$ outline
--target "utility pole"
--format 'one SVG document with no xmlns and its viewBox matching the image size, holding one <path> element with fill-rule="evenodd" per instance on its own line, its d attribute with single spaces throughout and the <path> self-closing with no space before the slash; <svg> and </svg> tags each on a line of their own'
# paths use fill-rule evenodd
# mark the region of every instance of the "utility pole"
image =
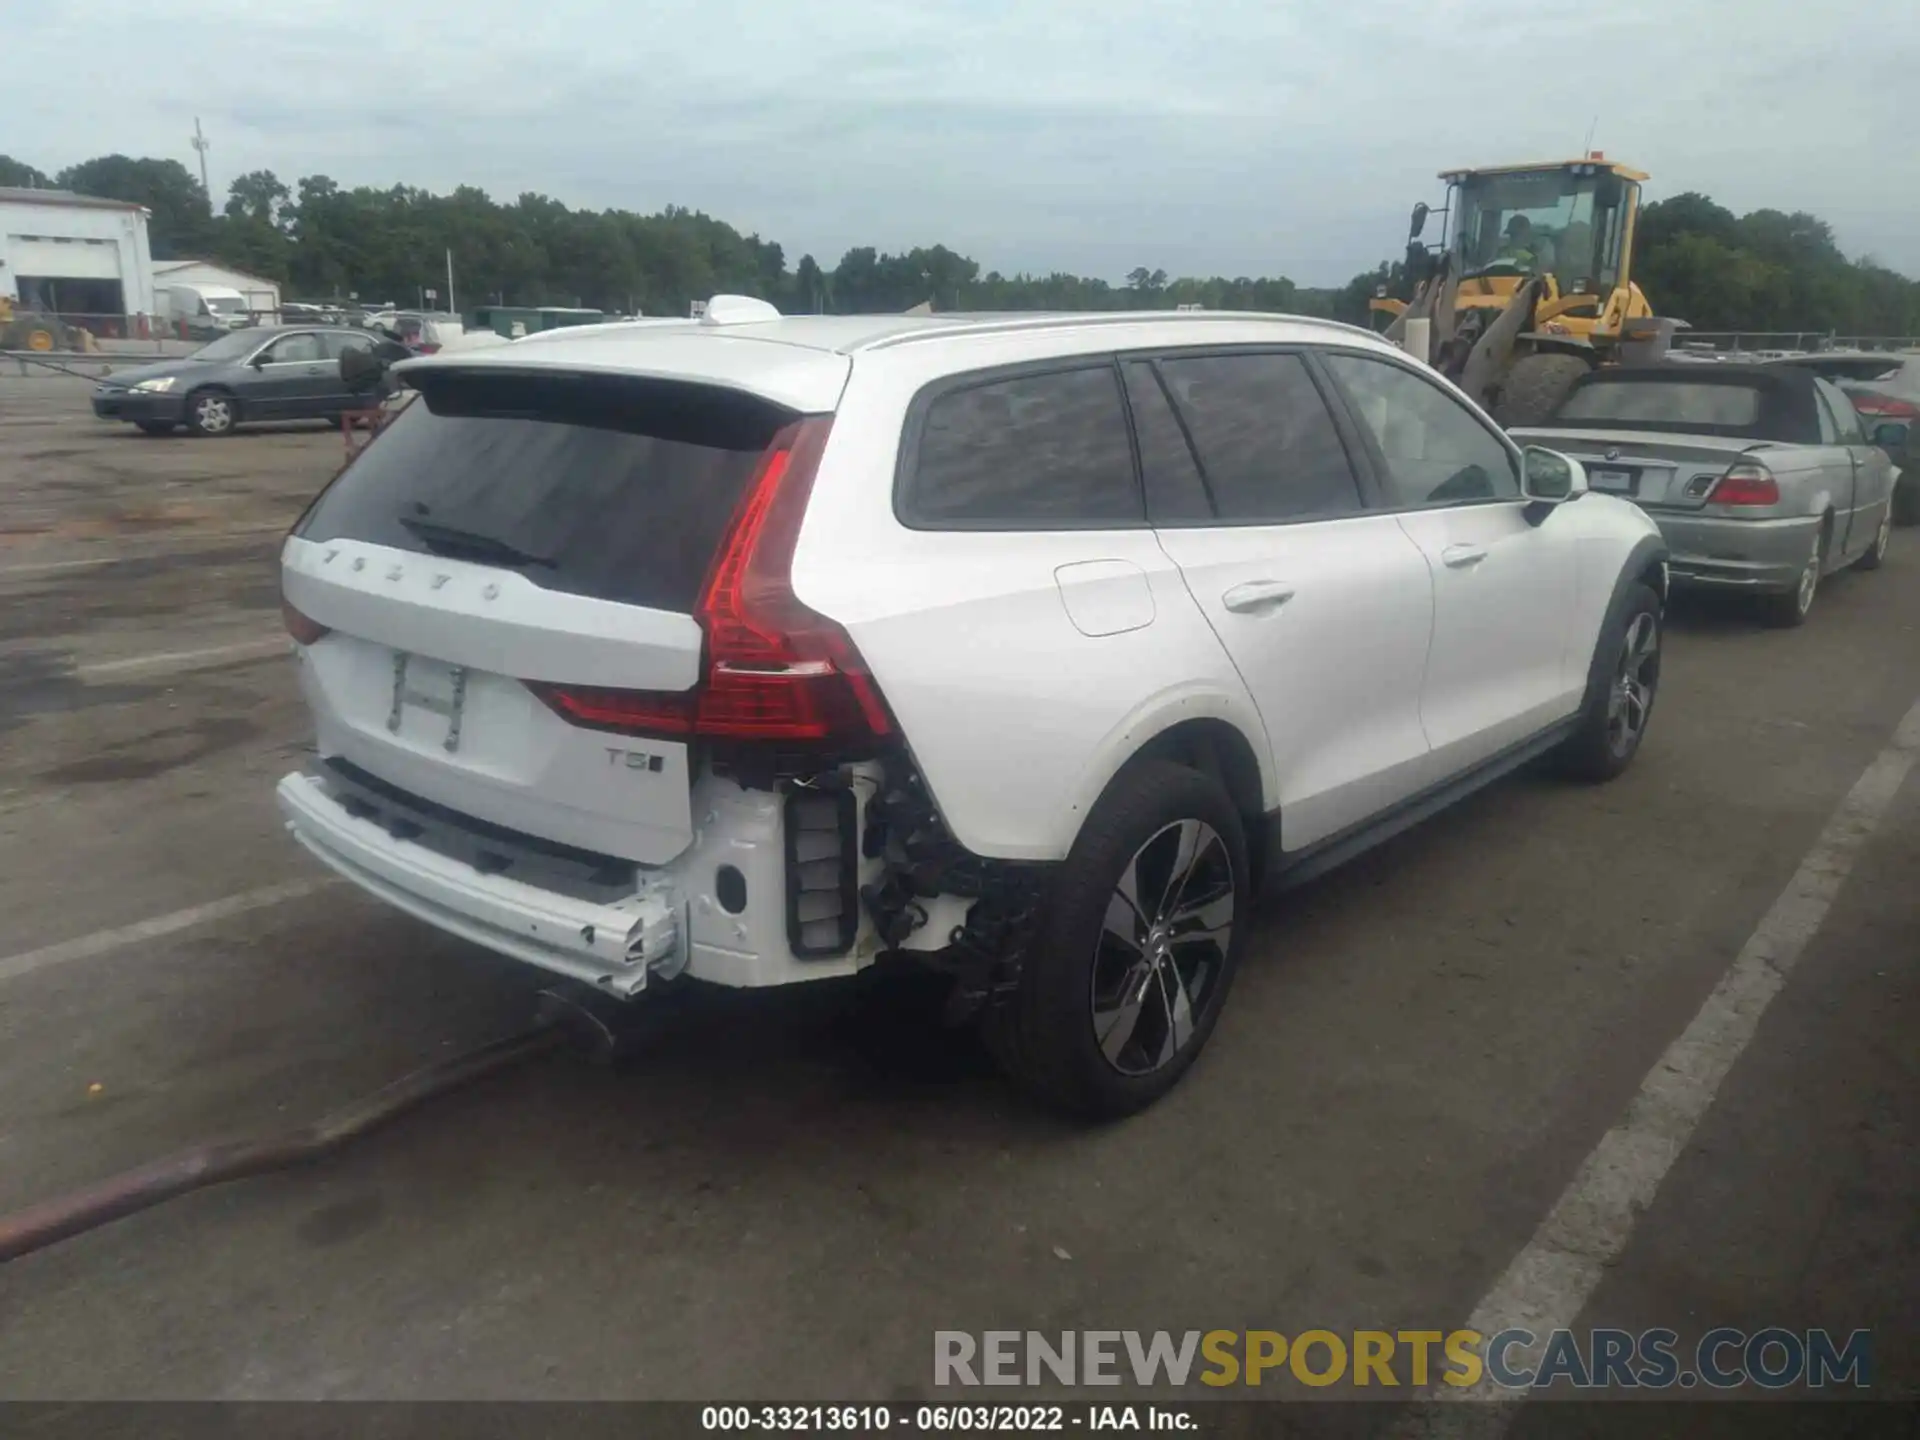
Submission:
<svg viewBox="0 0 1920 1440">
<path fill-rule="evenodd" d="M 196 116 L 194 137 L 191 144 L 198 153 L 203 189 L 207 195 L 210 207 L 212 207 L 212 195 L 208 178 L 207 153 L 210 143 L 202 133 L 200 119 Z"/>
</svg>

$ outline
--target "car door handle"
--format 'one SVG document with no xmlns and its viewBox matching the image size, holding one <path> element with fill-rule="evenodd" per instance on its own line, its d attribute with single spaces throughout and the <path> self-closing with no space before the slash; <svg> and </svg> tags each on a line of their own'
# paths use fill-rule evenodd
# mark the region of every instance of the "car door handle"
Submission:
<svg viewBox="0 0 1920 1440">
<path fill-rule="evenodd" d="M 1251 613 L 1277 608 L 1292 599 L 1295 593 L 1294 587 L 1284 582 L 1262 580 L 1243 583 L 1230 588 L 1222 595 L 1222 604 L 1228 611 L 1236 613 Z"/>
<path fill-rule="evenodd" d="M 1441 554 L 1442 562 L 1449 568 L 1465 568 L 1475 565 L 1486 558 L 1487 552 L 1484 547 L 1470 544 L 1457 544 L 1446 547 Z"/>
</svg>

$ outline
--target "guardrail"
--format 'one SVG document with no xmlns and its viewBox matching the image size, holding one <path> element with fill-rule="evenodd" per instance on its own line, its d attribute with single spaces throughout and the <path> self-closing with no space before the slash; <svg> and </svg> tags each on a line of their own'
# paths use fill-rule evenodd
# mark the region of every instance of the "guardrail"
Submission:
<svg viewBox="0 0 1920 1440">
<path fill-rule="evenodd" d="M 1836 350 L 1896 351 L 1920 349 L 1920 336 L 1894 336 L 1838 335 L 1831 332 L 1715 332 L 1687 329 L 1676 333 L 1674 349 L 1710 348 L 1717 353 L 1751 353 L 1765 351 L 1808 353 Z"/>
</svg>

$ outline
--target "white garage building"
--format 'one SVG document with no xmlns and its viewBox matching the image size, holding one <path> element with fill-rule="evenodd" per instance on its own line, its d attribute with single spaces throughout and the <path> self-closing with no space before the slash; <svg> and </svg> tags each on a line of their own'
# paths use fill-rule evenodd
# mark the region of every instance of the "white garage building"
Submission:
<svg viewBox="0 0 1920 1440">
<path fill-rule="evenodd" d="M 24 308 L 56 313 L 108 335 L 117 325 L 91 325 L 85 317 L 104 317 L 131 327 L 126 317 L 147 316 L 155 312 L 154 279 L 148 239 L 148 212 L 138 204 L 78 195 L 66 191 L 0 187 L 0 292 Z"/>
<path fill-rule="evenodd" d="M 247 308 L 259 322 L 274 323 L 278 318 L 281 302 L 280 288 L 276 282 L 206 260 L 185 259 L 155 262 L 152 266 L 155 286 L 161 288 L 173 285 L 216 286 L 236 290 L 245 298 Z"/>
</svg>

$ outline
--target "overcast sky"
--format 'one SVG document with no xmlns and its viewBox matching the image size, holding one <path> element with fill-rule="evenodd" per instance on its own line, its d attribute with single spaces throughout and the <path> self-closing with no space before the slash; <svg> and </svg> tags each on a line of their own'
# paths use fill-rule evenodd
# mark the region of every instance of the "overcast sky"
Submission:
<svg viewBox="0 0 1920 1440">
<path fill-rule="evenodd" d="M 478 185 L 502 200 L 535 190 L 580 207 L 697 207 L 831 267 L 849 245 L 947 244 L 1002 272 L 1060 270 L 1118 278 L 1138 264 L 1179 274 L 1288 275 L 1305 284 L 1337 283 L 1399 248 L 1412 201 L 1440 201 L 1442 167 L 1572 156 L 1585 141 L 1652 174 L 1651 197 L 1698 189 L 1737 210 L 1810 209 L 1833 224 L 1844 248 L 1920 277 L 1920 21 L 1898 0 L 1347 0 L 1313 6 L 1288 0 L 840 0 L 829 5 L 750 0 L 297 0 L 6 0 L 0 147 L 47 171 L 102 153 L 172 156 L 193 167 L 193 117 L 205 125 L 216 204 L 236 173 L 268 167 L 289 183 L 316 171 L 351 184 Z"/>
</svg>

